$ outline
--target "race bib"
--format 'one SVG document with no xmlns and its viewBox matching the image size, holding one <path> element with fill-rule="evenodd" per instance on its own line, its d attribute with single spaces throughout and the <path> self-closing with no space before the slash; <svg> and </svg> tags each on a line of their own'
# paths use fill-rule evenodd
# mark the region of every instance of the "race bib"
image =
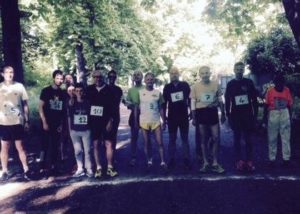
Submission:
<svg viewBox="0 0 300 214">
<path fill-rule="evenodd" d="M 235 103 L 237 106 L 242 105 L 250 104 L 249 103 L 248 96 L 246 95 L 238 95 L 240 96 L 235 96 Z"/>
<path fill-rule="evenodd" d="M 61 111 L 63 106 L 63 102 L 59 100 L 50 100 L 49 104 L 50 102 L 50 109 L 52 110 L 56 110 Z"/>
<path fill-rule="evenodd" d="M 202 93 L 200 97 L 200 101 L 206 103 L 212 103 L 214 100 L 214 96 L 215 98 L 214 93 Z"/>
<path fill-rule="evenodd" d="M 278 110 L 287 108 L 287 100 L 279 98 L 275 98 L 275 103 L 274 101 L 275 107 L 275 109 Z"/>
<path fill-rule="evenodd" d="M 150 103 L 149 104 L 149 110 L 152 111 L 156 110 L 157 108 L 157 102 L 152 102 Z"/>
<path fill-rule="evenodd" d="M 103 107 L 101 106 L 91 106 L 91 108 L 90 115 L 95 116 L 103 116 Z"/>
<path fill-rule="evenodd" d="M 173 102 L 182 101 L 183 99 L 183 93 L 181 90 L 180 92 L 172 93 L 171 94 L 171 101 Z"/>
<path fill-rule="evenodd" d="M 86 125 L 88 121 L 88 119 L 87 115 L 74 115 L 74 124 L 77 125 Z"/>
</svg>

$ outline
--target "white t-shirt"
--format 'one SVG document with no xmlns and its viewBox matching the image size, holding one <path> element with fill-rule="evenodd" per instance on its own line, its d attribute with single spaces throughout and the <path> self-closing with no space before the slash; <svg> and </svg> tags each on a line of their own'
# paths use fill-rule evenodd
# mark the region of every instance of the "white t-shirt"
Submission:
<svg viewBox="0 0 300 214">
<path fill-rule="evenodd" d="M 17 82 L 13 82 L 13 83 L 9 85 L 5 85 L 3 81 L 1 84 L 0 82 L 0 125 L 14 125 L 23 124 L 24 116 L 23 107 L 23 103 L 22 101 L 28 100 L 28 96 L 23 84 Z"/>
<path fill-rule="evenodd" d="M 160 107 L 163 102 L 163 98 L 161 92 L 158 90 L 154 89 L 151 91 L 149 91 L 145 89 L 141 89 L 139 92 L 140 115 L 140 123 L 153 123 L 160 122 Z"/>
</svg>

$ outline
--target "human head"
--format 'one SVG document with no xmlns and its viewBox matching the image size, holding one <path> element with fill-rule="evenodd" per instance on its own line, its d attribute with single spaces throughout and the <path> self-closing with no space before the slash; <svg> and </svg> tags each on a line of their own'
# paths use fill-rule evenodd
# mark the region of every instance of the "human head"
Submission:
<svg viewBox="0 0 300 214">
<path fill-rule="evenodd" d="M 65 74 L 64 79 L 64 83 L 65 83 L 67 87 L 73 84 L 74 84 L 74 79 L 72 75 L 70 74 Z"/>
<path fill-rule="evenodd" d="M 171 82 L 178 82 L 179 80 L 180 74 L 179 70 L 176 66 L 172 66 L 174 67 L 171 67 L 169 71 L 170 79 Z"/>
<path fill-rule="evenodd" d="M 54 70 L 52 74 L 53 81 L 54 85 L 57 85 L 55 86 L 60 87 L 62 85 L 63 81 L 63 72 L 60 70 Z"/>
<path fill-rule="evenodd" d="M 117 74 L 115 70 L 111 70 L 110 72 L 109 70 L 107 77 L 108 75 L 108 81 L 110 85 L 114 85 L 117 77 Z"/>
<path fill-rule="evenodd" d="M 242 62 L 237 62 L 236 64 L 235 62 L 234 68 L 234 72 L 237 80 L 239 80 L 243 78 L 243 76 L 245 69 L 245 64 Z"/>
<path fill-rule="evenodd" d="M 67 88 L 67 92 L 69 96 L 70 97 L 74 97 L 74 92 L 75 88 L 74 85 L 69 85 Z"/>
<path fill-rule="evenodd" d="M 13 67 L 9 66 L 5 66 L 3 69 L 2 71 L 1 69 L 1 74 L 3 77 L 5 82 L 12 82 L 14 77 L 14 71 Z"/>
<path fill-rule="evenodd" d="M 94 70 L 92 73 L 93 81 L 96 86 L 100 87 L 104 85 L 104 72 L 100 70 Z"/>
<path fill-rule="evenodd" d="M 84 85 L 81 83 L 76 83 L 74 86 L 74 93 L 77 98 L 81 98 L 84 94 L 85 92 L 84 88 L 85 89 Z"/>
<path fill-rule="evenodd" d="M 275 86 L 276 91 L 281 92 L 283 91 L 285 83 L 285 79 L 283 75 L 282 74 L 278 74 L 274 77 L 273 81 Z"/>
<path fill-rule="evenodd" d="M 142 83 L 143 78 L 143 74 L 140 70 L 136 70 L 135 72 L 134 70 L 133 77 L 132 76 L 134 83 L 139 85 L 140 84 Z"/>
<path fill-rule="evenodd" d="M 153 89 L 154 83 L 155 81 L 155 77 L 153 73 L 149 72 L 147 73 L 146 74 L 144 80 L 145 84 L 147 89 Z"/>
<path fill-rule="evenodd" d="M 200 66 L 199 72 L 199 76 L 203 82 L 207 83 L 211 80 L 210 79 L 211 74 L 210 67 L 206 66 L 202 66 L 201 68 Z"/>
</svg>

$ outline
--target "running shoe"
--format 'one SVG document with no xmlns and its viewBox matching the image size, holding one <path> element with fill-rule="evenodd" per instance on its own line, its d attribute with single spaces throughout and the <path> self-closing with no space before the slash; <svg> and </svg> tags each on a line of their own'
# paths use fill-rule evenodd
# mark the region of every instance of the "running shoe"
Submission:
<svg viewBox="0 0 300 214">
<path fill-rule="evenodd" d="M 97 169 L 94 176 L 96 178 L 101 178 L 102 177 L 102 173 L 101 169 Z"/>
<path fill-rule="evenodd" d="M 118 175 L 118 172 L 112 167 L 108 167 L 107 170 L 107 175 L 111 177 L 114 177 Z"/>
<path fill-rule="evenodd" d="M 136 158 L 132 158 L 129 163 L 129 165 L 133 167 L 136 166 Z"/>
<path fill-rule="evenodd" d="M 211 171 L 217 173 L 219 173 L 220 174 L 225 172 L 224 168 L 219 164 L 215 164 L 217 165 L 212 165 L 211 167 Z"/>
<path fill-rule="evenodd" d="M 25 173 L 24 171 L 23 178 L 28 181 L 32 180 L 32 172 L 30 170 L 27 170 Z"/>
<path fill-rule="evenodd" d="M 208 163 L 204 163 L 200 169 L 198 170 L 202 173 L 205 173 L 209 171 L 209 164 Z"/>
<path fill-rule="evenodd" d="M 149 168 L 153 166 L 153 162 L 152 159 L 149 159 L 147 163 L 147 165 Z"/>
<path fill-rule="evenodd" d="M 247 171 L 251 172 L 255 171 L 255 167 L 252 161 L 247 161 L 246 166 Z"/>
<path fill-rule="evenodd" d="M 7 172 L 3 172 L 0 178 L 0 181 L 7 181 L 9 178 L 9 176 Z"/>
<path fill-rule="evenodd" d="M 76 178 L 81 177 L 85 175 L 85 173 L 83 169 L 80 169 L 76 171 L 75 174 L 74 173 L 72 177 Z"/>
<path fill-rule="evenodd" d="M 88 178 L 92 178 L 94 175 L 93 171 L 91 170 L 87 170 L 86 175 Z"/>
<path fill-rule="evenodd" d="M 161 168 L 163 169 L 167 169 L 167 165 L 163 160 L 160 164 Z"/>
<path fill-rule="evenodd" d="M 239 160 L 238 162 L 237 160 L 236 166 L 236 170 L 239 171 L 243 171 L 244 170 L 246 165 L 245 166 L 245 162 L 243 160 Z"/>
</svg>

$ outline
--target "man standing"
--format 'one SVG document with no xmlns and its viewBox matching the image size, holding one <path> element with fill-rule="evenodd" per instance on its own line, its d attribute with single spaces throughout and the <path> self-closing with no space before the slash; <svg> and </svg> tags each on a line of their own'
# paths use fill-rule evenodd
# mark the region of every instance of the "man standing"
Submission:
<svg viewBox="0 0 300 214">
<path fill-rule="evenodd" d="M 27 100 L 28 102 L 28 96 L 24 86 L 20 83 L 13 81 L 14 75 L 14 70 L 11 66 L 7 66 L 3 68 L 1 73 L 4 79 L 4 82 L 0 83 L 0 98 L 1 102 L 0 107 L 0 127 L 2 135 L 1 144 L 1 154 L 2 174 L 0 179 L 3 181 L 7 180 L 9 178 L 8 171 L 8 163 L 9 149 L 12 142 L 14 142 L 20 158 L 23 167 L 24 173 L 24 178 L 28 180 L 30 179 L 29 167 L 28 167 L 26 154 L 24 150 L 23 145 L 24 129 L 27 130 L 29 129 L 29 110 Z"/>
<path fill-rule="evenodd" d="M 139 129 L 139 112 L 137 112 L 137 118 L 135 118 L 134 110 L 138 104 L 139 96 L 139 91 L 145 87 L 142 84 L 143 77 L 143 73 L 140 71 L 135 71 L 133 74 L 133 78 L 134 86 L 128 90 L 128 94 L 126 98 L 126 102 L 127 108 L 131 110 L 131 112 L 129 118 L 129 125 L 131 129 L 131 156 L 130 165 L 135 167 L 136 163 L 137 141 L 138 139 Z M 135 121 L 137 121 L 138 123 L 135 127 Z"/>
<path fill-rule="evenodd" d="M 251 135 L 255 128 L 255 126 L 258 108 L 257 99 L 257 92 L 255 88 L 252 80 L 243 77 L 245 66 L 243 62 L 237 62 L 234 66 L 235 79 L 231 80 L 227 85 L 225 95 L 225 102 L 226 114 L 229 123 L 233 131 L 234 139 L 234 148 L 235 152 L 236 170 L 241 171 L 246 170 L 251 172 L 255 170 L 252 158 L 252 148 Z M 246 153 L 245 158 L 242 158 L 241 149 L 241 137 L 242 133 L 244 134 L 245 144 L 246 142 L 245 149 Z"/>
<path fill-rule="evenodd" d="M 112 111 L 113 115 L 112 116 L 113 120 L 111 134 L 113 138 L 112 140 L 114 152 L 116 150 L 117 136 L 118 129 L 120 121 L 120 107 L 121 99 L 123 95 L 123 91 L 122 90 L 119 86 L 115 85 L 116 79 L 117 79 L 117 75 L 116 71 L 112 70 L 108 72 L 108 86 L 111 90 L 113 93 L 114 97 L 113 104 L 114 102 L 113 107 L 114 108 Z"/>
<path fill-rule="evenodd" d="M 114 103 L 112 99 L 114 95 L 111 89 L 105 84 L 104 75 L 103 71 L 97 70 L 92 72 L 92 76 L 94 81 L 93 85 L 88 86 L 87 91 L 87 98 L 91 104 L 90 117 L 91 135 L 93 143 L 94 151 L 94 155 L 96 166 L 95 178 L 102 178 L 102 166 L 100 161 L 99 152 L 99 144 L 104 142 L 106 149 L 107 169 L 106 174 L 111 177 L 117 176 L 119 174 L 113 166 L 113 158 L 114 152 L 112 143 L 113 139 L 113 136 L 111 132 L 112 128 L 113 121 L 113 117 Z"/>
<path fill-rule="evenodd" d="M 52 175 L 58 172 L 59 167 L 60 145 L 61 133 L 63 124 L 65 120 L 66 114 L 66 93 L 60 88 L 63 83 L 63 72 L 60 70 L 55 70 L 52 75 L 53 81 L 52 85 L 45 87 L 41 92 L 39 106 L 39 113 L 42 123 L 44 138 L 43 142 L 41 155 L 42 165 L 42 171 L 46 170 L 45 171 L 45 176 L 47 177 Z"/>
<path fill-rule="evenodd" d="M 165 102 L 163 106 L 164 108 L 164 112 L 166 115 L 166 109 L 168 109 L 168 117 L 165 117 L 166 121 L 168 125 L 169 137 L 169 144 L 168 148 L 169 154 L 169 160 L 168 167 L 171 169 L 175 167 L 175 156 L 176 148 L 177 130 L 179 129 L 183 147 L 183 163 L 186 168 L 190 168 L 190 164 L 189 143 L 188 139 L 189 127 L 189 115 L 188 111 L 189 103 L 190 88 L 187 82 L 179 81 L 180 74 L 179 73 L 179 69 L 176 67 L 172 67 L 169 72 L 170 76 L 170 83 L 166 85 L 163 90 L 163 95 Z"/>
<path fill-rule="evenodd" d="M 148 167 L 151 167 L 153 163 L 152 156 L 152 146 L 150 140 L 150 136 L 151 132 L 154 132 L 155 138 L 157 142 L 159 148 L 158 148 L 161 161 L 160 165 L 164 170 L 167 166 L 164 157 L 164 149 L 163 145 L 162 132 L 161 130 L 165 128 L 164 125 L 164 120 L 165 122 L 164 115 L 162 105 L 164 101 L 161 92 L 158 90 L 154 89 L 154 84 L 155 78 L 153 73 L 147 73 L 144 80 L 146 87 L 139 91 L 138 104 L 135 109 L 135 126 L 140 125 L 141 129 L 142 129 L 144 141 L 144 148 L 145 154 L 147 158 L 147 163 Z M 137 114 L 140 109 L 140 124 L 137 119 Z M 160 116 L 163 122 L 161 125 Z"/>
<path fill-rule="evenodd" d="M 220 132 L 218 112 L 218 107 L 220 107 L 222 113 L 221 118 L 221 122 L 225 122 L 225 117 L 224 106 L 221 99 L 222 93 L 217 81 L 210 81 L 211 73 L 209 66 L 202 66 L 199 70 L 199 74 L 201 81 L 196 83 L 192 88 L 191 93 L 191 106 L 193 118 L 193 124 L 199 127 L 201 141 L 201 145 L 203 160 L 203 164 L 201 168 L 200 167 L 200 172 L 206 172 L 210 170 L 217 173 L 222 173 L 225 171 L 219 163 L 217 158 L 220 139 Z M 208 142 L 212 142 L 212 162 L 210 167 L 207 151 L 209 148 Z M 207 137 L 210 132 L 211 138 Z"/>
</svg>

